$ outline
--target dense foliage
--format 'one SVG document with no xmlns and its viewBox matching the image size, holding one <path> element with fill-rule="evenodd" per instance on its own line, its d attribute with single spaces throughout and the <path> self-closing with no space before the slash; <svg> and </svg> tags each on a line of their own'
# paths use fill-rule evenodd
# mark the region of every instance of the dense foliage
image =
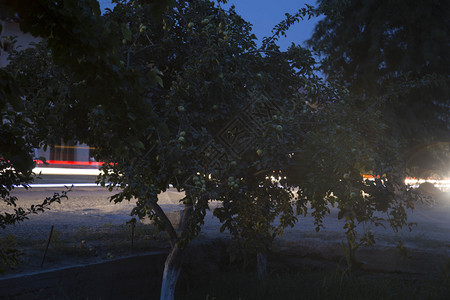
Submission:
<svg viewBox="0 0 450 300">
<path fill-rule="evenodd" d="M 18 207 L 17 198 L 9 194 L 15 186 L 22 185 L 26 186 L 33 181 L 34 153 L 33 149 L 44 145 L 53 143 L 76 132 L 75 138 L 95 135 L 89 133 L 89 127 L 82 127 L 84 130 L 72 130 L 68 132 L 63 130 L 71 127 L 74 123 L 60 121 L 71 115 L 70 121 L 77 117 L 79 125 L 91 106 L 97 104 L 92 99 L 99 90 L 82 86 L 83 80 L 93 81 L 101 88 L 119 78 L 113 74 L 126 76 L 115 67 L 115 40 L 110 38 L 111 30 L 100 17 L 100 10 L 96 1 L 25 1 L 0 1 L 1 18 L 19 20 L 22 30 L 37 36 L 46 37 L 54 61 L 65 66 L 67 72 L 73 76 L 74 84 L 70 94 L 64 90 L 66 78 L 42 72 L 50 58 L 46 50 L 42 60 L 34 59 L 23 73 L 0 70 L 0 107 L 2 118 L 0 137 L 2 141 L 0 146 L 1 166 L 1 190 L 2 198 L 11 209 L 1 214 L 2 226 L 10 225 L 23 220 L 27 214 L 42 211 L 52 203 L 66 196 L 57 194 L 28 209 Z M 2 250 L 2 260 L 14 263 L 16 257 L 11 255 Z M 70 95 L 73 102 L 62 101 L 59 97 L 62 92 L 65 96 Z M 33 76 L 29 82 L 23 82 L 20 77 Z M 67 108 L 73 108 L 78 114 L 67 114 Z M 41 87 L 45 88 L 45 93 L 38 93 Z M 123 80 L 124 85 L 129 81 Z M 108 96 L 104 92 L 100 95 Z M 121 85 L 116 84 L 119 90 Z"/>
<path fill-rule="evenodd" d="M 450 119 L 449 72 L 448 68 L 450 44 L 448 33 L 450 25 L 448 17 L 450 6 L 449 1 L 362 1 L 358 0 L 346 1 L 320 1 L 318 11 L 324 14 L 324 18 L 319 22 L 309 44 L 324 58 L 320 66 L 330 81 L 338 81 L 349 89 L 354 96 L 359 98 L 358 105 L 363 107 L 368 102 L 378 102 L 386 129 L 381 136 L 396 143 L 394 151 L 399 154 L 398 159 L 410 176 L 418 176 L 422 177 L 435 176 L 439 177 L 448 176 L 449 164 Z"/>
<path fill-rule="evenodd" d="M 67 198 L 67 190 L 61 193 L 57 193 L 30 207 L 26 208 L 22 207 L 16 196 L 12 194 L 13 190 L 18 187 L 29 188 L 29 184 L 33 182 L 35 176 L 32 172 L 35 165 L 34 158 L 34 148 L 40 146 L 38 135 L 39 130 L 30 119 L 25 109 L 25 105 L 21 98 L 22 94 L 19 87 L 13 76 L 4 70 L 0 69 L 0 113 L 2 120 L 0 127 L 0 195 L 5 205 L 0 214 L 0 228 L 4 229 L 5 227 L 14 225 L 27 219 L 29 215 L 44 212 L 44 210 L 49 209 L 51 204 L 55 202 L 60 202 L 62 198 Z M 21 253 L 12 245 L 3 245 L 0 248 L 0 273 L 3 273 L 7 267 L 15 266 L 18 262 L 18 258 Z"/>
</svg>

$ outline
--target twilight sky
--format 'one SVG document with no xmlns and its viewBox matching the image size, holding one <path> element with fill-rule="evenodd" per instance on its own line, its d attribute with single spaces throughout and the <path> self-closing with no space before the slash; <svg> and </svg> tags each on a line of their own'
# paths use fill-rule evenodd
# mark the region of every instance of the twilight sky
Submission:
<svg viewBox="0 0 450 300">
<path fill-rule="evenodd" d="M 296 12 L 306 4 L 312 5 L 316 5 L 316 0 L 229 0 L 227 6 L 235 5 L 237 11 L 242 17 L 253 25 L 253 32 L 257 37 L 260 44 L 262 38 L 270 35 L 272 28 L 277 24 L 284 19 L 284 14 L 287 13 L 293 14 Z M 282 49 L 285 49 L 293 42 L 301 44 L 310 37 L 317 19 L 312 19 L 310 20 L 302 21 L 291 27 L 291 28 L 287 33 L 287 38 L 280 39 L 279 43 Z M 106 7 L 111 7 L 111 0 L 99 0 L 102 10 Z"/>
<path fill-rule="evenodd" d="M 314 5 L 316 4 L 316 0 L 228 0 L 229 4 L 235 4 L 236 10 L 242 17 L 253 25 L 253 31 L 260 42 L 264 36 L 269 36 L 273 27 L 284 19 L 284 14 L 287 13 L 294 14 L 301 8 L 305 6 L 305 4 Z M 292 42 L 304 44 L 302 43 L 312 35 L 314 26 L 318 19 L 311 19 L 302 21 L 294 25 L 287 33 L 287 37 L 280 40 L 280 46 L 284 49 L 289 46 Z"/>
</svg>

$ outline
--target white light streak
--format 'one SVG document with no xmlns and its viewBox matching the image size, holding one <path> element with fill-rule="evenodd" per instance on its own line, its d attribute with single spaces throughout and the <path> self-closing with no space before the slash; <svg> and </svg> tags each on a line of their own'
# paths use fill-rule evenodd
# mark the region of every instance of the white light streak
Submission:
<svg viewBox="0 0 450 300">
<path fill-rule="evenodd" d="M 50 183 L 48 184 L 29 184 L 28 186 L 32 188 L 62 188 L 67 187 L 69 188 L 73 186 L 74 187 L 100 187 L 102 186 L 95 183 Z M 16 188 L 20 187 L 24 187 L 22 186 L 16 186 Z"/>
<path fill-rule="evenodd" d="M 100 170 L 96 169 L 88 169 L 66 168 L 40 168 L 38 167 L 33 169 L 34 174 L 51 175 L 92 175 L 97 176 L 100 174 Z"/>
</svg>

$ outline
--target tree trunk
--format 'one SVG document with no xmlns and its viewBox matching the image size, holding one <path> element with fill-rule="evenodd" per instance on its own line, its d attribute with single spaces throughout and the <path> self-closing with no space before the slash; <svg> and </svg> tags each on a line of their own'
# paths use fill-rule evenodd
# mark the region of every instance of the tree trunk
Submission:
<svg viewBox="0 0 450 300">
<path fill-rule="evenodd" d="M 259 280 L 261 280 L 265 278 L 267 273 L 267 257 L 266 253 L 260 252 L 258 252 L 257 255 L 257 276 Z"/>
<path fill-rule="evenodd" d="M 161 293 L 160 300 L 174 300 L 175 294 L 175 290 L 178 278 L 180 274 L 181 268 L 181 259 L 182 253 L 178 246 L 179 245 L 175 245 L 166 259 L 165 263 L 163 276 L 161 289 Z"/>
<path fill-rule="evenodd" d="M 165 261 L 162 283 L 161 289 L 160 300 L 174 300 L 177 281 L 181 271 L 182 254 L 183 252 L 178 243 L 178 236 L 175 231 L 172 225 L 165 214 L 159 206 L 156 203 L 153 208 L 160 218 L 165 222 L 166 226 L 166 230 L 169 234 L 171 246 L 172 246 L 171 251 Z M 190 217 L 192 213 L 193 209 L 193 205 L 185 205 L 185 207 L 182 218 L 179 230 L 182 233 L 187 230 Z"/>
</svg>

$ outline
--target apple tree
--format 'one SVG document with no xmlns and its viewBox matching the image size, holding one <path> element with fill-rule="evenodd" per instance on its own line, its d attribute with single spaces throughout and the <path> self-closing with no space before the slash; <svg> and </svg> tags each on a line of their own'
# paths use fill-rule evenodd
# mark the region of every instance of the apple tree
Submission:
<svg viewBox="0 0 450 300">
<path fill-rule="evenodd" d="M 134 198 L 139 199 L 133 213 L 140 217 L 148 215 L 168 232 L 172 250 L 166 262 L 161 298 L 172 298 L 176 280 L 180 272 L 181 252 L 184 245 L 198 233 L 210 200 L 221 200 L 224 206 L 215 211 L 228 229 L 253 230 L 245 227 L 253 224 L 252 219 L 235 227 L 229 226 L 237 212 L 241 221 L 253 208 L 259 211 L 261 227 L 256 235 L 263 243 L 257 243 L 258 252 L 264 253 L 273 233 L 279 233 L 294 220 L 291 202 L 293 194 L 290 189 L 280 188 L 266 177 L 286 163 L 287 157 L 297 135 L 292 133 L 298 124 L 283 120 L 282 115 L 294 106 L 299 86 L 312 79 L 309 51 L 294 46 L 286 53 L 281 53 L 274 44 L 272 49 L 262 50 L 257 48 L 250 24 L 244 21 L 233 9 L 226 11 L 216 7 L 209 1 L 179 1 L 163 15 L 162 24 L 149 18 L 148 7 L 138 2 L 120 2 L 107 17 L 122 25 L 123 38 L 122 59 L 124 67 L 142 72 L 141 80 L 145 83 L 145 73 L 154 68 L 158 68 L 161 81 L 158 86 L 147 85 L 148 104 L 159 119 L 154 125 L 150 123 L 139 132 L 132 131 L 143 144 L 138 147 L 129 147 L 118 156 L 111 155 L 113 149 L 104 148 L 103 157 L 110 155 L 110 164 L 104 166 L 105 175 L 101 180 L 123 188 L 112 200 L 117 201 Z M 157 203 L 159 193 L 166 190 L 169 184 L 185 192 L 183 220 L 178 233 Z M 280 214 L 286 219 L 278 229 L 269 224 Z M 133 114 L 141 117 L 145 106 Z M 267 216 L 262 209 L 265 205 L 269 211 Z M 235 238 L 243 237 L 239 232 Z M 288 134 L 284 134 L 284 125 Z"/>
</svg>

